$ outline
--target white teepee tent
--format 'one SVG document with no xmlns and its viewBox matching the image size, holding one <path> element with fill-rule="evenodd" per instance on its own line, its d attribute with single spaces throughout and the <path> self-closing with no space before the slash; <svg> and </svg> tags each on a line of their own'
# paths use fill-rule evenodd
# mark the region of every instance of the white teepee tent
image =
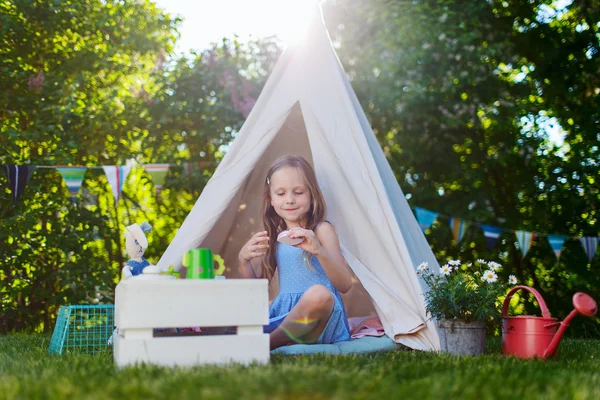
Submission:
<svg viewBox="0 0 600 400">
<path fill-rule="evenodd" d="M 357 278 L 353 287 L 344 297 L 349 316 L 360 316 L 377 311 L 388 337 L 413 349 L 436 350 L 440 348 L 439 339 L 433 322 L 427 320 L 421 286 L 413 267 L 425 261 L 432 268 L 438 264 L 399 186 L 337 57 L 319 13 L 319 18 L 315 18 L 304 42 L 286 49 L 271 74 L 257 102 L 231 146 L 158 264 L 163 269 L 181 264 L 182 255 L 191 248 L 206 247 L 223 256 L 228 267 L 228 277 L 236 277 L 238 252 L 251 235 L 260 230 L 260 203 L 266 171 L 274 160 L 285 154 L 300 154 L 312 163 L 328 206 L 327 218 L 335 227 L 341 242 L 343 253 Z"/>
</svg>

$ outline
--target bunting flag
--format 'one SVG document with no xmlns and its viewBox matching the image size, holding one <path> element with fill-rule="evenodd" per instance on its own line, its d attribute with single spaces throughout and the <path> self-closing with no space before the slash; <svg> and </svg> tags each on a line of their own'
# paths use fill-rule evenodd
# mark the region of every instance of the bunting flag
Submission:
<svg viewBox="0 0 600 400">
<path fill-rule="evenodd" d="M 13 194 L 14 207 L 16 206 L 18 198 L 22 195 L 25 189 L 26 185 L 31 177 L 33 173 L 37 168 L 37 166 L 28 165 L 26 166 L 19 166 L 10 164 L 12 165 L 5 165 L 3 166 L 9 182 L 9 186 Z"/>
<path fill-rule="evenodd" d="M 461 219 L 455 218 L 450 218 L 449 221 L 453 236 L 455 241 L 458 243 L 461 241 L 469 225 L 468 222 L 465 221 Z"/>
<path fill-rule="evenodd" d="M 585 250 L 588 257 L 589 262 L 591 263 L 594 257 L 598 243 L 598 237 L 581 237 L 579 239 L 583 246 Z"/>
<path fill-rule="evenodd" d="M 103 168 L 113 192 L 115 203 L 119 201 L 125 181 L 131 170 L 132 166 L 80 166 L 60 167 L 52 165 L 28 165 L 20 166 L 9 164 L 3 165 L 13 197 L 14 207 L 22 194 L 34 171 L 39 168 L 56 168 L 65 181 L 70 193 L 71 199 L 75 202 L 81 187 L 87 169 Z M 187 175 L 191 176 L 207 167 L 217 165 L 218 161 L 201 161 L 197 160 L 180 164 L 143 164 L 144 169 L 151 175 L 158 196 L 163 188 L 170 165 L 181 165 Z M 426 232 L 441 214 L 430 210 L 419 207 L 414 207 L 416 218 L 421 229 Z M 454 240 L 458 243 L 463 239 L 466 231 L 472 222 L 442 215 L 449 220 Z M 535 238 L 539 233 L 515 230 L 510 230 L 515 233 L 523 258 L 527 254 Z M 480 224 L 486 239 L 486 246 L 489 250 L 495 246 L 502 232 L 509 230 L 495 226 Z M 600 237 L 582 237 L 572 239 L 579 239 L 583 246 L 590 262 L 594 259 Z M 547 237 L 549 243 L 559 260 L 565 241 L 569 236 L 554 234 L 540 234 Z"/>
<path fill-rule="evenodd" d="M 560 256 L 564 243 L 568 236 L 552 234 L 548 234 L 547 237 L 548 241 L 554 252 L 558 260 Z"/>
<path fill-rule="evenodd" d="M 496 244 L 503 230 L 502 228 L 494 226 L 481 224 L 481 226 L 483 230 L 485 238 L 486 238 L 486 248 L 489 249 L 493 248 Z"/>
<path fill-rule="evenodd" d="M 415 211 L 418 223 L 423 231 L 427 230 L 433 223 L 438 217 L 438 213 L 433 212 L 419 207 L 415 207 Z"/>
<path fill-rule="evenodd" d="M 126 179 L 131 169 L 131 165 L 127 166 L 103 166 L 103 169 L 108 179 L 110 185 L 112 189 L 115 200 L 115 204 L 119 201 L 123 186 Z"/>
<path fill-rule="evenodd" d="M 157 196 L 159 195 L 165 182 L 166 177 L 169 169 L 169 164 L 143 164 L 145 170 L 150 174 L 156 190 Z"/>
<path fill-rule="evenodd" d="M 197 171 L 201 171 L 204 169 L 205 163 L 204 161 L 194 161 L 192 162 L 187 162 L 183 163 L 186 174 L 187 177 L 191 177 Z"/>
<path fill-rule="evenodd" d="M 517 238 L 518 243 L 522 253 L 522 257 L 524 258 L 531 247 L 533 241 L 536 235 L 536 234 L 532 232 L 520 231 L 514 231 Z"/>
<path fill-rule="evenodd" d="M 76 203 L 77 196 L 83 181 L 87 168 L 85 167 L 58 167 L 56 168 L 63 178 L 65 182 L 70 193 L 71 200 Z"/>
</svg>

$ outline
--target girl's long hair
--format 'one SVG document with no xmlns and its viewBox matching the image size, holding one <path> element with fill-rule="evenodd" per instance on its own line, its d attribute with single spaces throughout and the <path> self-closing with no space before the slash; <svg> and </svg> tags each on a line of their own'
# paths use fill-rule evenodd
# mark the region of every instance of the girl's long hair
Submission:
<svg viewBox="0 0 600 400">
<path fill-rule="evenodd" d="M 262 261 L 262 277 L 271 281 L 275 273 L 276 267 L 276 255 L 277 237 L 280 232 L 287 229 L 285 222 L 275 211 L 271 205 L 270 188 L 271 176 L 277 171 L 286 167 L 292 167 L 297 169 L 303 176 L 311 196 L 311 205 L 306 216 L 307 219 L 305 229 L 314 231 L 319 224 L 325 220 L 326 212 L 326 204 L 322 193 L 319 187 L 314 170 L 310 164 L 302 157 L 293 155 L 289 155 L 277 159 L 268 171 L 264 184 L 264 188 L 262 210 L 262 221 L 264 230 L 268 232 L 269 240 L 269 247 Z"/>
</svg>

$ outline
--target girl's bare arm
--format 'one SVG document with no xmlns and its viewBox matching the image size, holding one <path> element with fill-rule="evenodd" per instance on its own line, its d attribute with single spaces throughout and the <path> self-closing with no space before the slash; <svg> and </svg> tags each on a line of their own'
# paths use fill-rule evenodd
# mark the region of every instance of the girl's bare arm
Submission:
<svg viewBox="0 0 600 400">
<path fill-rule="evenodd" d="M 349 267 L 341 252 L 339 241 L 335 230 L 331 224 L 325 222 L 320 224 L 316 229 L 315 233 L 321 245 L 319 250 L 315 255 L 321 264 L 333 286 L 342 293 L 348 292 L 352 285 L 352 275 Z"/>
</svg>

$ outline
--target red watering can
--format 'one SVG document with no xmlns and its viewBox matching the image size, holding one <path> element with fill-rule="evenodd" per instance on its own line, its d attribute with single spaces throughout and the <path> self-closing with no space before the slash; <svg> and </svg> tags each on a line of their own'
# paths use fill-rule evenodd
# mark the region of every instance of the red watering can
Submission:
<svg viewBox="0 0 600 400">
<path fill-rule="evenodd" d="M 578 313 L 590 317 L 597 313 L 597 303 L 588 295 L 578 291 L 573 297 L 573 304 L 575 308 L 562 322 L 552 318 L 543 298 L 536 289 L 526 286 L 515 286 L 507 295 L 504 301 L 502 312 L 502 341 L 504 354 L 511 355 L 522 358 L 529 358 L 536 357 L 547 358 L 553 356 L 558 346 L 563 334 L 570 322 Z M 528 291 L 534 295 L 542 311 L 542 318 L 529 315 L 508 317 L 508 311 L 509 303 L 514 293 L 521 289 Z"/>
</svg>

